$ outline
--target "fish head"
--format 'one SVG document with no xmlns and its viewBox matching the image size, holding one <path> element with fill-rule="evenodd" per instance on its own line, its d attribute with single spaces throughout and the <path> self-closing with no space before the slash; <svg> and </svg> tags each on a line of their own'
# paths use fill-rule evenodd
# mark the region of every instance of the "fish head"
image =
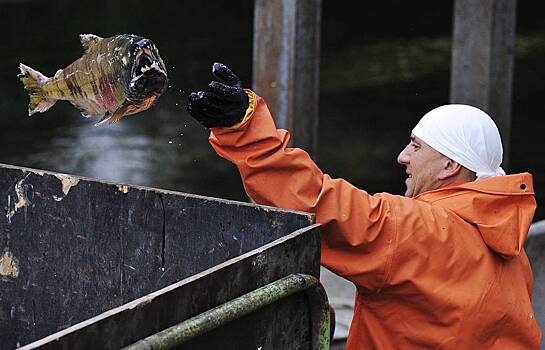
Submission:
<svg viewBox="0 0 545 350">
<path fill-rule="evenodd" d="M 130 76 L 128 84 L 128 98 L 134 102 L 139 102 L 153 96 L 157 97 L 164 93 L 168 86 L 168 78 L 165 66 L 160 56 L 157 48 L 151 40 L 142 38 L 131 45 L 129 52 L 130 62 L 129 66 L 130 72 Z"/>
</svg>

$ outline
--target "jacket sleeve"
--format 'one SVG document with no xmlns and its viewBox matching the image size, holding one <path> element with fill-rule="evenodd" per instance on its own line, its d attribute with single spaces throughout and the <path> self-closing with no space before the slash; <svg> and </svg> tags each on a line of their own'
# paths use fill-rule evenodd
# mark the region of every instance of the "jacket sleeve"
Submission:
<svg viewBox="0 0 545 350">
<path fill-rule="evenodd" d="M 333 179 L 321 171 L 304 150 L 288 147 L 289 133 L 285 130 L 277 130 L 267 106 L 263 99 L 253 95 L 253 113 L 244 124 L 234 128 L 217 128 L 212 130 L 209 141 L 218 154 L 235 164 L 241 175 L 246 192 L 256 203 L 290 209 L 315 213 L 317 222 L 323 225 L 321 264 L 369 291 L 379 290 L 385 284 L 391 263 L 396 233 L 394 211 L 388 194 L 371 195 L 341 179 Z"/>
</svg>

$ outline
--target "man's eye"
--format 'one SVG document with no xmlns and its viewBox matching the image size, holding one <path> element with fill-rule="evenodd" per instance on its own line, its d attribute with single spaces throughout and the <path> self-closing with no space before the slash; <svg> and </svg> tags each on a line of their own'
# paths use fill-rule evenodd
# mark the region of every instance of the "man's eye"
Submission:
<svg viewBox="0 0 545 350">
<path fill-rule="evenodd" d="M 411 146 L 413 150 L 415 150 L 419 148 L 419 146 L 417 144 L 411 143 Z"/>
</svg>

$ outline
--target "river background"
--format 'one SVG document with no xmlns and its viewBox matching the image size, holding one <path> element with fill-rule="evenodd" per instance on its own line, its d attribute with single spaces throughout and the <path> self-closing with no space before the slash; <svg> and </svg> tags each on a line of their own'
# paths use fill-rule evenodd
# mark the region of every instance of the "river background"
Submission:
<svg viewBox="0 0 545 350">
<path fill-rule="evenodd" d="M 4 163 L 90 177 L 108 181 L 153 187 L 237 200 L 246 200 L 236 168 L 215 154 L 207 142 L 208 131 L 190 118 L 185 109 L 187 93 L 206 87 L 211 78 L 210 69 L 213 61 L 225 62 L 241 77 L 246 86 L 251 86 L 253 26 L 253 1 L 174 2 L 170 1 L 12 1 L 0 1 L 1 56 L 0 83 L 0 163 Z M 317 162 L 324 171 L 335 177 L 342 177 L 371 193 L 386 191 L 396 194 L 404 193 L 405 169 L 396 163 L 396 156 L 406 143 L 411 129 L 423 114 L 435 107 L 448 102 L 453 2 L 449 1 L 419 3 L 399 1 L 364 2 L 356 1 L 334 2 L 323 0 L 319 140 Z M 168 69 L 171 87 L 150 110 L 126 118 L 119 124 L 94 128 L 92 120 L 85 120 L 69 103 L 61 101 L 44 114 L 27 117 L 28 96 L 17 77 L 19 61 L 49 76 L 82 56 L 79 33 L 92 33 L 104 37 L 122 33 L 133 33 L 152 39 L 158 47 Z M 536 219 L 545 219 L 545 136 L 545 108 L 543 104 L 545 88 L 545 23 L 542 18 L 542 5 L 532 2 L 518 1 L 510 172 L 530 171 L 533 175 L 539 207 Z"/>
</svg>

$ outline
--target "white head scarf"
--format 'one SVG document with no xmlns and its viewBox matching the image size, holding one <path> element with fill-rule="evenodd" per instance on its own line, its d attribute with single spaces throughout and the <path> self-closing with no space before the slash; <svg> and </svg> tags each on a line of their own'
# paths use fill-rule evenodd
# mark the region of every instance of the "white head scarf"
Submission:
<svg viewBox="0 0 545 350">
<path fill-rule="evenodd" d="M 491 177 L 505 175 L 505 171 L 500 166 L 503 156 L 503 150 L 499 132 L 493 120 L 484 112 L 477 108 L 468 105 L 452 104 L 436 108 L 424 115 L 412 131 L 414 135 L 439 152 L 477 174 L 477 180 Z"/>
</svg>

